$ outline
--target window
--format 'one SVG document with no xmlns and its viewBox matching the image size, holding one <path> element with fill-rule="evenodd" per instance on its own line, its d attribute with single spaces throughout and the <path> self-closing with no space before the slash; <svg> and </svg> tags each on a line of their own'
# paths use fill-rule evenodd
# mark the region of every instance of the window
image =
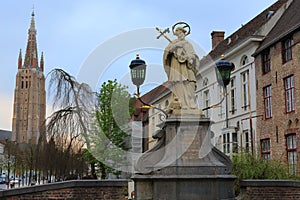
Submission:
<svg viewBox="0 0 300 200">
<path fill-rule="evenodd" d="M 230 104 L 231 108 L 230 112 L 233 114 L 235 114 L 236 110 L 236 80 L 234 76 L 231 80 L 230 85 L 231 85 L 230 94 L 230 100 L 231 100 Z"/>
<path fill-rule="evenodd" d="M 228 149 L 227 144 L 230 142 L 226 140 L 228 139 L 228 138 L 227 134 L 229 133 L 224 133 L 223 136 L 223 153 L 229 153 L 229 147 Z"/>
<path fill-rule="evenodd" d="M 245 111 L 248 110 L 248 83 L 249 76 L 249 72 L 247 69 L 247 71 L 241 74 L 242 82 L 242 107 Z"/>
<path fill-rule="evenodd" d="M 270 51 L 269 49 L 263 53 L 262 54 L 262 68 L 263 74 L 265 74 L 271 71 L 271 67 L 270 63 L 271 65 L 270 56 Z"/>
<path fill-rule="evenodd" d="M 294 89 L 294 76 L 290 76 L 284 79 L 285 95 L 286 112 L 289 113 L 295 111 L 295 106 Z"/>
<path fill-rule="evenodd" d="M 270 159 L 270 139 L 264 139 L 262 140 L 261 141 L 261 155 L 264 160 L 269 161 Z"/>
<path fill-rule="evenodd" d="M 250 145 L 249 132 L 248 131 L 244 132 L 245 141 L 244 139 L 245 143 L 245 148 L 248 152 L 249 150 Z"/>
<path fill-rule="evenodd" d="M 243 66 L 249 63 L 248 57 L 246 55 L 242 57 L 241 62 L 241 66 Z"/>
<path fill-rule="evenodd" d="M 282 55 L 283 63 L 288 62 L 290 60 L 292 60 L 292 47 L 294 44 L 293 38 L 291 37 L 283 41 L 282 46 L 283 46 L 282 49 Z"/>
<path fill-rule="evenodd" d="M 233 141 L 232 146 L 233 144 L 232 148 L 232 152 L 234 153 L 238 153 L 238 140 L 237 133 L 235 132 L 233 133 L 232 134 L 232 143 Z"/>
<path fill-rule="evenodd" d="M 209 90 L 205 90 L 207 91 L 204 91 L 204 107 L 206 108 L 210 106 L 210 95 Z M 209 109 L 207 110 L 206 110 L 204 114 L 205 114 L 205 117 L 210 117 L 210 109 Z"/>
<path fill-rule="evenodd" d="M 270 85 L 265 87 L 264 86 L 263 92 L 264 102 L 265 118 L 268 119 L 272 117 L 272 86 Z"/>
<path fill-rule="evenodd" d="M 287 151 L 287 157 L 288 161 L 289 171 L 291 174 L 296 174 L 297 170 L 297 153 L 296 138 L 296 134 L 289 134 L 291 135 L 287 135 L 286 139 Z"/>
<path fill-rule="evenodd" d="M 226 154 L 230 153 L 230 133 L 228 132 L 229 133 L 224 133 L 223 136 L 223 152 Z"/>
</svg>

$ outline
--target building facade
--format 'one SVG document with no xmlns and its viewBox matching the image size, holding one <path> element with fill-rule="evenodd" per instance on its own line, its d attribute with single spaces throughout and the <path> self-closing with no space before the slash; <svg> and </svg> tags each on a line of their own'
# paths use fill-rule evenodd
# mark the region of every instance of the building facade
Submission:
<svg viewBox="0 0 300 200">
<path fill-rule="evenodd" d="M 257 90 L 257 114 L 262 116 L 257 122 L 257 134 L 259 138 L 257 142 L 261 156 L 267 160 L 273 159 L 283 161 L 288 163 L 290 174 L 300 173 L 300 160 L 298 159 L 300 146 L 300 91 L 298 87 L 300 87 L 300 15 L 299 11 L 300 7 L 300 1 L 294 0 L 275 26 L 262 43 L 254 55 L 256 68 Z"/>
<path fill-rule="evenodd" d="M 143 107 L 143 104 L 138 100 L 136 100 L 135 105 L 136 112 L 132 119 L 135 121 L 140 121 L 140 125 L 143 133 L 142 138 L 143 148 L 143 152 L 148 150 L 152 148 L 156 142 L 156 139 L 152 138 L 153 134 L 161 128 L 158 125 L 162 123 L 165 118 L 165 114 L 158 109 L 166 110 L 169 105 L 170 100 L 171 96 L 170 86 L 168 82 L 166 82 L 158 86 L 147 93 L 141 97 L 142 101 L 152 106 L 149 107 Z"/>
<path fill-rule="evenodd" d="M 272 29 L 288 6 L 290 1 L 286 0 L 282 0 L 276 2 L 228 37 L 224 38 L 224 31 L 213 31 L 211 35 L 212 37 L 212 51 L 201 60 L 200 71 L 200 78 L 197 82 L 197 95 L 198 103 L 200 108 L 205 108 L 222 101 L 223 97 L 225 99 L 218 107 L 206 110 L 204 114 L 214 122 L 211 126 L 214 136 L 211 142 L 222 151 L 228 155 L 246 150 L 255 153 L 257 150 L 257 133 L 256 122 L 261 116 L 257 114 L 256 99 L 256 89 L 255 66 L 254 57 L 251 57 L 265 37 Z M 227 94 L 224 96 L 223 86 L 217 83 L 215 71 L 215 63 L 220 59 L 223 54 L 226 60 L 234 63 L 235 67 L 231 74 L 231 80 L 227 88 Z"/>
<path fill-rule="evenodd" d="M 25 56 L 23 62 L 21 49 L 20 51 L 18 61 L 18 71 L 16 77 L 16 84 L 14 94 L 14 102 L 12 130 L 12 141 L 19 143 L 26 143 L 37 144 L 41 137 L 45 136 L 45 127 L 46 105 L 46 99 L 44 69 L 44 63 L 43 52 L 39 61 L 38 56 L 36 35 L 37 35 L 35 24 L 34 13 L 32 13 L 30 27 L 28 31 L 28 38 Z"/>
</svg>

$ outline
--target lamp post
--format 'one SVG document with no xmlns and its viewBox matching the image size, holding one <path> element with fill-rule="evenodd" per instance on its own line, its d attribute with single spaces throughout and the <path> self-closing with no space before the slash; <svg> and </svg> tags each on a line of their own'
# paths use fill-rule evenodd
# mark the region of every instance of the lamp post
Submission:
<svg viewBox="0 0 300 200">
<path fill-rule="evenodd" d="M 234 68 L 234 64 L 233 63 L 226 60 L 225 59 L 223 54 L 222 57 L 217 63 L 216 61 L 216 74 L 217 80 L 220 85 L 223 85 L 224 93 L 224 95 L 226 99 L 225 120 L 226 118 L 226 128 L 228 128 L 228 107 L 227 90 L 227 86 L 230 82 L 230 78 L 231 72 Z"/>
<path fill-rule="evenodd" d="M 139 54 L 136 54 L 136 59 L 132 60 L 129 66 L 131 73 L 131 79 L 134 85 L 136 85 L 137 89 L 137 93 L 136 95 L 138 99 L 142 104 L 143 105 L 142 108 L 144 108 L 148 109 L 153 108 L 158 110 L 164 113 L 165 116 L 163 117 L 167 118 L 168 115 L 167 114 L 163 109 L 158 108 L 154 106 L 144 102 L 141 98 L 140 91 L 140 86 L 144 83 L 146 75 L 146 66 L 147 66 L 145 61 L 141 59 L 140 58 Z M 162 118 L 161 120 L 163 121 Z"/>
<path fill-rule="evenodd" d="M 140 87 L 144 82 L 146 75 L 146 62 L 144 60 L 140 59 L 139 54 L 136 54 L 136 59 L 132 60 L 129 66 L 131 71 L 131 78 L 134 85 L 136 85 L 137 89 L 137 94 L 138 98 L 140 97 L 140 93 L 139 89 Z"/>
<path fill-rule="evenodd" d="M 204 111 L 209 109 L 214 108 L 221 104 L 224 100 L 226 97 L 226 111 L 225 109 L 226 128 L 228 128 L 228 111 L 227 92 L 227 86 L 230 82 L 230 78 L 231 72 L 234 68 L 234 64 L 233 63 L 226 60 L 225 59 L 223 54 L 222 57 L 219 61 L 214 64 L 216 65 L 215 70 L 218 84 L 219 83 L 222 87 L 223 85 L 223 97 L 219 103 L 212 105 L 201 110 L 203 110 Z"/>
</svg>

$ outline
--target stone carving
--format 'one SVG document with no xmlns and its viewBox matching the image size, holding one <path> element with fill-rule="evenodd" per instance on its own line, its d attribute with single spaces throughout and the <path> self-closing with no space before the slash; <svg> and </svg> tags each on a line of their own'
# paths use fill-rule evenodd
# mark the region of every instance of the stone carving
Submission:
<svg viewBox="0 0 300 200">
<path fill-rule="evenodd" d="M 189 34 L 189 25 L 183 22 L 179 22 L 172 27 L 173 31 L 173 34 L 177 36 L 177 39 L 171 40 L 166 37 L 170 42 L 168 46 L 165 49 L 163 57 L 163 62 L 165 71 L 168 77 L 168 81 L 171 83 L 173 95 L 171 104 L 167 110 L 167 113 L 172 114 L 201 114 L 201 110 L 197 108 L 195 91 L 196 83 L 196 75 L 198 71 L 199 65 L 199 59 L 193 48 L 192 44 L 184 38 Z M 188 31 L 185 29 L 188 28 Z M 163 34 L 163 32 L 160 33 Z"/>
<path fill-rule="evenodd" d="M 198 109 L 196 103 L 195 87 L 196 83 L 196 76 L 199 66 L 199 59 L 194 50 L 192 44 L 188 42 L 185 38 L 190 32 L 190 28 L 185 22 L 179 22 L 172 27 L 172 31 L 178 37 L 173 41 L 166 36 L 168 29 L 162 31 L 157 28 L 160 34 L 157 38 L 163 37 L 167 39 L 170 43 L 165 49 L 163 60 L 165 70 L 168 76 L 168 80 L 172 86 L 172 90 L 173 94 L 172 101 L 167 110 L 168 116 L 164 122 L 157 126 L 161 129 L 154 133 L 153 138 L 158 140 L 155 146 L 145 152 L 139 157 L 135 166 L 135 173 L 132 178 L 135 183 L 136 198 L 139 200 L 150 199 L 187 199 L 191 200 L 202 199 L 234 199 L 233 184 L 234 186 L 235 175 L 230 175 L 232 168 L 231 160 L 223 153 L 216 148 L 212 146 L 211 141 L 212 133 L 210 129 L 211 122 L 209 118 L 205 118 L 202 114 L 202 110 Z"/>
<path fill-rule="evenodd" d="M 155 132 L 153 136 L 152 135 L 153 139 L 157 139 L 157 141 L 155 145 L 150 149 L 143 154 L 138 160 L 135 166 L 135 170 L 137 173 L 148 174 L 154 171 L 153 167 L 163 158 L 165 151 L 165 138 L 166 134 L 164 126 L 163 128 Z"/>
</svg>

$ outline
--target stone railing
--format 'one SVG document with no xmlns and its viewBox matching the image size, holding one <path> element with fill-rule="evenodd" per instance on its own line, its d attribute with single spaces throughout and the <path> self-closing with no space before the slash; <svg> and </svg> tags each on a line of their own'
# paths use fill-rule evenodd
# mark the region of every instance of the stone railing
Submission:
<svg viewBox="0 0 300 200">
<path fill-rule="evenodd" d="M 89 180 L 73 180 L 75 181 L 70 181 L 53 183 L 41 185 L 19 188 L 7 190 L 0 191 L 0 199 L 9 200 L 20 200 L 18 199 L 27 200 L 33 200 L 66 199 L 94 200 L 94 199 L 101 200 L 120 200 L 125 199 L 125 196 L 127 196 L 128 184 L 128 180 L 111 180 L 107 181 Z"/>
<path fill-rule="evenodd" d="M 281 200 L 300 199 L 300 181 L 284 180 L 242 180 L 240 186 L 241 192 L 238 198 L 238 199 L 245 200 L 253 200 L 253 199 L 257 200 L 276 199 Z"/>
</svg>

